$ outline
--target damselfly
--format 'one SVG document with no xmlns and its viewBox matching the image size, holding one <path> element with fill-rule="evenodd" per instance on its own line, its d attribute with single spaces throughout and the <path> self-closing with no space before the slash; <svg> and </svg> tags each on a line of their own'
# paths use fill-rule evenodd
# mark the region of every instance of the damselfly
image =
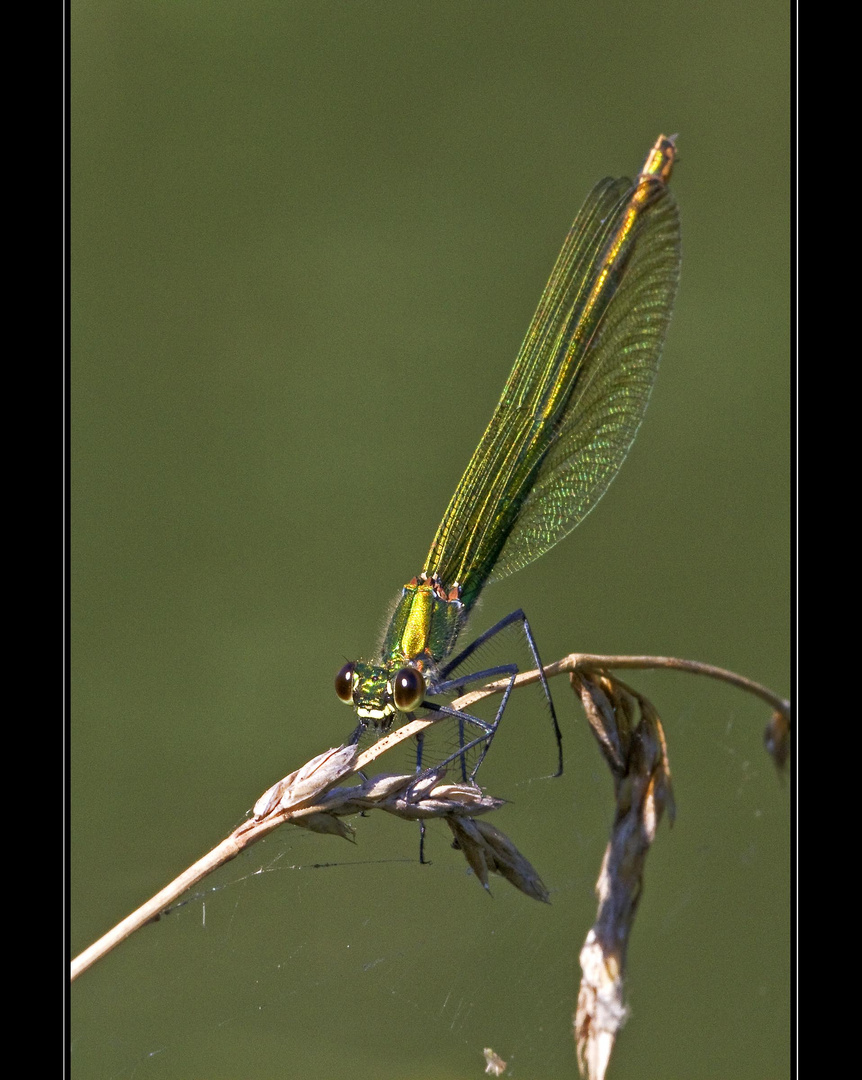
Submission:
<svg viewBox="0 0 862 1080">
<path fill-rule="evenodd" d="M 339 699 L 354 706 L 359 722 L 354 738 L 369 728 L 385 732 L 398 714 L 407 720 L 419 709 L 455 718 L 459 732 L 457 751 L 464 777 L 472 780 L 500 723 L 518 670 L 516 664 L 504 664 L 458 676 L 457 672 L 478 648 L 509 625 L 521 624 L 537 669 L 542 666 L 530 627 L 522 609 L 511 613 L 458 653 L 454 648 L 485 583 L 505 577 L 539 557 L 575 527 L 597 503 L 623 462 L 643 417 L 655 376 L 678 282 L 680 260 L 679 213 L 668 183 L 676 153 L 674 137 L 660 136 L 635 181 L 604 179 L 592 189 L 569 231 L 494 414 L 446 510 L 420 574 L 405 585 L 375 660 L 345 663 L 334 680 Z M 510 679 L 492 722 L 438 701 L 472 683 L 497 677 Z M 541 682 L 548 701 L 562 770 L 561 736 L 545 675 Z M 468 751 L 479 748 L 467 768 Z"/>
</svg>

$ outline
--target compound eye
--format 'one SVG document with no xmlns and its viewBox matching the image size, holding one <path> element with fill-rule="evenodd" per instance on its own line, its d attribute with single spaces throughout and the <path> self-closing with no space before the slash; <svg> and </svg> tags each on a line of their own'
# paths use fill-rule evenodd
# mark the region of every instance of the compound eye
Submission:
<svg viewBox="0 0 862 1080">
<path fill-rule="evenodd" d="M 353 700 L 352 695 L 355 662 L 349 662 L 342 667 L 335 678 L 335 687 L 336 693 L 340 700 L 351 705 Z"/>
<path fill-rule="evenodd" d="M 394 704 L 400 712 L 410 712 L 421 704 L 426 690 L 424 678 L 419 671 L 411 667 L 405 667 L 398 671 L 393 681 L 393 696 Z"/>
</svg>

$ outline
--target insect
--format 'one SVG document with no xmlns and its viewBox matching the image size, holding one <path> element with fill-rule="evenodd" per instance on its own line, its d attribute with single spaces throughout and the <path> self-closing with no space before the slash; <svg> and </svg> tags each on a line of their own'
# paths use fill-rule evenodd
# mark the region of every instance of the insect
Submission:
<svg viewBox="0 0 862 1080">
<path fill-rule="evenodd" d="M 543 669 L 530 626 L 522 609 L 505 617 L 460 651 L 455 647 L 483 587 L 534 561 L 571 531 L 598 502 L 623 462 L 643 418 L 656 372 L 679 278 L 680 246 L 678 211 L 668 183 L 676 155 L 675 137 L 659 136 L 635 181 L 603 179 L 590 192 L 568 233 L 493 416 L 450 501 L 420 573 L 404 586 L 376 659 L 345 663 L 334 680 L 337 697 L 354 707 L 358 720 L 354 741 L 365 731 L 386 732 L 397 715 L 408 721 L 420 710 L 451 717 L 457 722 L 458 746 L 451 758 L 461 758 L 463 779 L 474 779 L 504 712 L 518 669 L 514 663 L 458 675 L 458 671 L 480 646 L 509 626 L 520 623 L 537 669 Z M 510 679 L 492 722 L 438 701 L 474 682 L 497 677 Z M 549 707 L 562 772 L 562 738 L 544 673 L 540 678 Z M 421 735 L 416 768 L 421 767 Z"/>
</svg>

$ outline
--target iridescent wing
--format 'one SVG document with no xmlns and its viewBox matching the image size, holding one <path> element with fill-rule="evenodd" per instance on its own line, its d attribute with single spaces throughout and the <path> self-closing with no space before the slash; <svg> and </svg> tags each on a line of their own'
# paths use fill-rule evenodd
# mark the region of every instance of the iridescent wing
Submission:
<svg viewBox="0 0 862 1080">
<path fill-rule="evenodd" d="M 659 154 L 660 174 L 643 172 L 634 184 L 627 180 L 603 180 L 589 195 L 570 230 L 491 421 L 454 494 L 429 552 L 424 572 L 437 575 L 446 585 L 459 584 L 468 609 L 489 577 L 500 579 L 539 557 L 578 524 L 600 498 L 623 461 L 645 411 L 677 285 L 680 256 L 678 217 L 675 202 L 665 183 L 673 160 L 673 141 L 659 140 L 647 165 Z"/>
</svg>

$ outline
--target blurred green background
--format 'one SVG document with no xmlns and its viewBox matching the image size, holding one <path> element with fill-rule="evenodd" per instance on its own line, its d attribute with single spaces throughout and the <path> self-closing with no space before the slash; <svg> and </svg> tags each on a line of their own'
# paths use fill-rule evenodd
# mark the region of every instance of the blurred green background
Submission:
<svg viewBox="0 0 862 1080">
<path fill-rule="evenodd" d="M 789 9 L 785 3 L 373 2 L 118 3 L 72 2 L 72 581 L 71 946 L 75 954 L 222 838 L 270 782 L 347 735 L 352 721 L 331 687 L 341 663 L 373 651 L 390 601 L 420 566 L 442 511 L 490 414 L 572 217 L 597 178 L 635 173 L 658 133 L 681 133 L 674 182 L 683 222 L 683 279 L 657 385 L 636 445 L 606 498 L 576 533 L 533 566 L 489 590 L 472 626 L 477 632 L 517 606 L 526 608 L 546 662 L 572 651 L 674 654 L 724 665 L 790 693 Z M 129 941 L 72 987 L 72 1075 L 88 1077 L 481 1077 L 485 1045 L 509 1061 L 511 1077 L 574 1076 L 572 1032 L 580 946 L 594 916 L 593 888 L 612 815 L 611 782 L 565 683 L 554 688 L 568 756 L 562 780 L 535 781 L 554 764 L 543 721 L 513 707 L 482 776 L 490 791 L 512 801 L 495 819 L 538 868 L 553 897 L 547 908 L 494 881 L 490 899 L 432 828 L 429 868 L 417 865 L 416 833 L 398 820 L 358 819 L 358 845 L 283 830 L 208 881 L 191 902 Z M 725 686 L 677 674 L 635 679 L 665 720 L 678 807 L 677 825 L 660 829 L 629 954 L 629 1019 L 612 1066 L 612 1076 L 783 1077 L 790 1064 L 790 794 L 761 748 L 768 708 Z"/>
</svg>

